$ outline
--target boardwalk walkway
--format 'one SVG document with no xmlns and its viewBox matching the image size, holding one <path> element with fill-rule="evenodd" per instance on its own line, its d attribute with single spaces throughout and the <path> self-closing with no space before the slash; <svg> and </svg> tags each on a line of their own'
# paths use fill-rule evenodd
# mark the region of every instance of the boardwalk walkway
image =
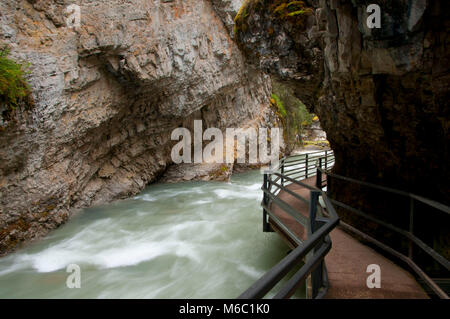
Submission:
<svg viewBox="0 0 450 319">
<path fill-rule="evenodd" d="M 379 299 L 383 298 L 396 299 L 427 299 L 427 295 L 411 274 L 369 247 L 364 245 L 341 229 L 337 228 L 331 232 L 332 248 L 325 259 L 330 285 L 326 298 L 351 299 L 357 298 L 362 299 L 368 298 Z M 306 239 L 306 230 L 288 214 L 272 202 L 273 212 L 295 235 L 302 239 Z M 366 271 L 369 264 L 378 264 L 381 269 L 381 288 L 369 289 L 365 283 L 369 275 Z M 309 212 L 308 205 L 283 190 L 277 195 L 308 218 Z M 297 184 L 290 184 L 288 188 L 308 200 L 310 194 L 309 190 Z M 289 243 L 291 247 L 295 247 L 295 242 L 271 221 L 272 228 L 279 233 Z M 310 185 L 315 185 L 315 177 L 302 181 Z"/>
</svg>

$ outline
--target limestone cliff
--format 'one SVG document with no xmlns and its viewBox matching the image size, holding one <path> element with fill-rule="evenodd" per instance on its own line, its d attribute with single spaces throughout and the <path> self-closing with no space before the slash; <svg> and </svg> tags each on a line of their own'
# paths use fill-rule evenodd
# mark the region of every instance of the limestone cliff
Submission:
<svg viewBox="0 0 450 319">
<path fill-rule="evenodd" d="M 337 161 L 335 172 L 400 188 L 445 202 L 450 203 L 448 183 L 450 176 L 449 92 L 450 68 L 449 32 L 450 26 L 449 18 L 450 6 L 448 1 L 406 0 L 383 1 L 343 0 L 304 1 L 297 12 L 286 7 L 289 1 L 248 0 L 237 20 L 237 40 L 255 66 L 273 74 L 295 89 L 297 96 L 318 115 L 336 154 Z M 381 28 L 368 29 L 366 7 L 372 3 L 379 3 L 381 8 Z"/>
<path fill-rule="evenodd" d="M 164 172 L 171 162 L 170 152 L 173 142 L 169 139 L 173 129 L 180 126 L 191 127 L 194 119 L 204 119 L 204 125 L 222 128 L 255 125 L 269 126 L 275 116 L 269 106 L 271 86 L 268 76 L 247 66 L 244 57 L 232 40 L 232 20 L 241 1 L 173 0 L 101 0 L 95 1 L 57 0 L 14 0 L 0 2 L 0 41 L 10 45 L 14 58 L 31 62 L 29 82 L 31 83 L 35 105 L 30 111 L 16 111 L 14 121 L 2 121 L 4 129 L 0 131 L 0 254 L 7 252 L 22 242 L 38 238 L 67 220 L 72 210 L 130 196 L 138 192 Z M 71 28 L 66 26 L 66 8 L 73 3 L 79 5 L 81 10 L 81 26 Z"/>
<path fill-rule="evenodd" d="M 448 182 L 450 178 L 450 109 L 449 105 L 450 61 L 450 2 L 445 0 L 394 0 L 390 1 L 340 0 L 289 1 L 285 0 L 248 0 L 237 18 L 236 39 L 253 64 L 281 79 L 295 90 L 297 96 L 318 115 L 336 156 L 335 173 L 404 190 L 450 204 L 450 194 Z M 330 196 L 408 230 L 409 202 L 395 195 L 388 197 L 386 193 L 369 191 L 363 187 L 331 178 L 328 188 Z M 418 207 L 416 202 L 415 233 L 445 256 L 450 256 L 448 221 L 428 207 Z M 338 212 L 344 220 L 355 224 L 360 228 L 402 249 L 402 240 L 342 209 Z M 367 22 L 367 5 L 378 3 L 381 9 L 381 28 L 369 28 Z"/>
</svg>

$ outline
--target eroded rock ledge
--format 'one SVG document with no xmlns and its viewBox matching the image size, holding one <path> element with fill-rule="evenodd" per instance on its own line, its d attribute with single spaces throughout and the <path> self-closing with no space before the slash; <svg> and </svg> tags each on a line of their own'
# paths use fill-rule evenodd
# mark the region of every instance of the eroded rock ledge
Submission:
<svg viewBox="0 0 450 319">
<path fill-rule="evenodd" d="M 382 12 L 382 29 L 368 29 L 366 6 L 374 1 L 352 0 L 304 1 L 304 7 L 313 10 L 313 14 L 304 14 L 301 29 L 290 19 L 281 19 L 275 12 L 274 5 L 278 6 L 289 1 L 249 0 L 241 12 L 243 17 L 237 27 L 237 40 L 253 64 L 283 80 L 295 89 L 297 94 L 319 117 L 337 157 L 336 173 L 403 189 L 445 202 L 450 203 L 448 184 L 449 176 L 450 117 L 449 98 L 450 68 L 449 32 L 450 26 L 448 1 L 405 0 L 379 1 Z"/>
<path fill-rule="evenodd" d="M 271 86 L 268 76 L 246 65 L 245 59 L 230 37 L 230 17 L 235 15 L 241 1 L 194 0 L 152 1 L 145 0 L 53 1 L 14 0 L 0 2 L 0 39 L 11 46 L 15 58 L 20 58 L 31 62 L 30 80 L 36 104 L 30 112 L 17 114 L 17 122 L 12 122 L 0 134 L 0 255 L 15 248 L 20 243 L 38 238 L 67 220 L 72 210 L 127 197 L 138 192 L 164 172 L 171 162 L 170 151 L 174 142 L 170 141 L 171 131 L 178 126 L 191 127 L 194 119 L 204 119 L 204 127 L 269 126 L 277 121 L 269 106 Z M 64 9 L 72 3 L 81 5 L 81 26 L 77 28 L 65 27 Z"/>
<path fill-rule="evenodd" d="M 300 25 L 293 19 L 281 19 L 277 6 L 292 2 L 284 0 L 248 0 L 238 20 L 236 39 L 252 63 L 282 80 L 294 89 L 298 97 L 318 115 L 336 156 L 335 173 L 407 191 L 445 203 L 450 205 L 450 194 L 448 183 L 450 176 L 450 109 L 449 105 L 450 65 L 450 2 L 443 0 L 394 0 L 390 1 L 336 0 L 304 1 L 302 5 L 314 13 L 301 15 Z M 403 197 L 381 193 L 332 178 L 328 185 L 329 196 L 408 230 L 410 202 Z M 447 219 L 428 208 L 415 203 L 414 232 L 446 258 L 450 257 L 448 248 L 450 244 Z M 339 209 L 340 216 L 345 221 L 404 252 L 407 245 L 401 238 L 343 209 Z M 375 2 L 381 6 L 381 29 L 368 29 L 367 22 L 366 6 Z M 415 258 L 427 259 L 415 250 Z M 438 272 L 434 276 L 443 276 Z"/>
</svg>

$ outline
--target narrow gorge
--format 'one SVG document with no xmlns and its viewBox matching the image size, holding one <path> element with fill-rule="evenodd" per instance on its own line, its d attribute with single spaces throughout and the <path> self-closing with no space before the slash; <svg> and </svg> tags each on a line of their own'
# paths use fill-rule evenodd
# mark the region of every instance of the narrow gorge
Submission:
<svg viewBox="0 0 450 319">
<path fill-rule="evenodd" d="M 275 12 L 277 6 L 287 1 L 256 1 L 248 0 L 238 19 L 236 30 L 238 42 L 252 64 L 276 76 L 294 89 L 298 97 L 319 116 L 338 160 L 336 170 L 340 174 L 405 189 L 448 203 L 450 199 L 448 186 L 449 174 L 449 62 L 449 3 L 445 1 L 379 1 L 382 8 L 381 28 L 368 29 L 366 22 L 368 15 L 365 9 L 372 1 L 355 0 L 305 1 L 305 14 L 289 19 Z"/>
<path fill-rule="evenodd" d="M 360 180 L 399 189 L 444 203 L 450 204 L 450 191 L 449 186 L 450 130 L 450 52 L 448 48 L 450 41 L 450 5 L 448 1 L 407 0 L 377 1 L 381 8 L 380 28 L 368 28 L 369 12 L 365 9 L 375 1 L 365 0 L 321 0 L 300 2 L 301 9 L 297 11 L 289 8 L 295 3 L 287 1 L 247 0 L 236 19 L 236 40 L 251 64 L 271 74 L 293 90 L 298 98 L 320 117 L 321 123 L 336 157 L 334 173 Z M 381 202 L 378 194 L 344 181 L 331 179 L 329 191 L 332 197 L 379 216 L 394 224 L 404 223 L 409 213 L 404 209 L 410 203 L 399 202 L 397 197 L 385 197 Z M 434 239 L 444 256 L 450 257 L 448 223 L 445 218 L 436 224 L 433 219 L 438 217 L 426 211 L 416 222 L 420 232 L 439 237 Z M 365 222 L 341 212 L 341 218 L 369 231 Z"/>
<path fill-rule="evenodd" d="M 203 128 L 218 128 L 224 135 L 228 128 L 281 130 L 279 158 L 320 148 L 312 164 L 313 175 L 322 176 L 322 159 L 325 163 L 326 186 L 310 173 L 307 154 L 305 162 L 289 162 L 306 167 L 304 179 L 316 188 L 306 196 L 321 193 L 332 200 L 319 202 L 330 217 L 330 203 L 341 202 L 390 223 L 424 236 L 446 266 L 450 257 L 449 218 L 423 208 L 428 204 L 445 212 L 450 204 L 450 48 L 450 2 L 445 0 L 95 0 L 1 0 L 0 11 L 0 76 L 17 79 L 10 82 L 0 79 L 0 274 L 11 287 L 21 277 L 35 280 L 28 270 L 50 273 L 49 278 L 72 261 L 94 266 L 95 286 L 87 296 L 97 298 L 186 297 L 222 296 L 214 283 L 201 286 L 201 276 L 189 278 L 196 292 L 173 279 L 182 267 L 195 274 L 197 267 L 214 278 L 214 272 L 225 274 L 218 280 L 230 298 L 268 271 L 287 249 L 280 241 L 269 241 L 259 226 L 261 198 L 264 209 L 264 231 L 269 230 L 268 195 L 275 201 L 285 190 L 286 174 L 273 181 L 258 170 L 264 163 L 239 163 L 239 149 L 233 144 L 231 163 L 175 163 L 173 131 L 184 127 L 194 133 L 196 120 L 201 120 Z M 349 213 L 350 209 L 341 206 L 336 209 L 340 220 L 401 249 L 408 249 L 412 260 L 412 238 L 399 239 L 381 226 Z M 110 268 L 125 277 L 131 273 L 137 279 L 128 287 L 126 283 L 118 292 L 109 289 L 116 283 L 101 270 Z M 402 194 L 403 200 L 363 188 L 370 184 Z M 370 4 L 380 8 L 379 27 L 369 26 Z M 55 286 L 48 289 L 48 296 L 82 297 Z M 15 297 L 35 297 L 40 291 L 31 289 L 29 294 L 16 291 Z M 413 221 L 414 204 L 410 194 L 415 194 L 419 216 Z M 312 208 L 314 201 L 309 197 L 309 218 L 317 218 Z M 147 272 L 154 271 L 143 285 L 138 278 Z M 215 257 L 211 247 L 229 255 Z M 309 223 L 308 236 L 314 233 L 315 222 Z M 449 278 L 439 268 L 433 276 Z M 277 146 L 272 135 L 263 141 Z M 428 270 L 438 269 L 434 261 L 427 264 Z M 272 186 L 279 186 L 279 193 L 269 193 Z M 262 257 L 265 246 L 271 255 Z M 285 174 L 283 158 L 280 174 Z M 248 234 L 248 242 L 238 234 Z"/>
<path fill-rule="evenodd" d="M 192 127 L 193 119 L 202 119 L 205 127 L 252 127 L 277 125 L 278 117 L 270 106 L 271 84 L 269 77 L 256 69 L 249 67 L 234 41 L 231 24 L 240 6 L 240 1 L 89 1 L 2 1 L 0 5 L 1 38 L 3 44 L 9 45 L 16 60 L 30 62 L 30 82 L 35 106 L 16 110 L 14 119 L 2 118 L 0 136 L 0 253 L 8 252 L 21 242 L 37 239 L 67 220 L 73 210 L 129 197 L 138 193 L 149 183 L 158 179 L 171 163 L 170 150 L 174 143 L 170 140 L 172 129 L 179 127 Z M 72 2 L 81 4 L 82 25 L 76 28 L 65 27 L 66 9 Z M 229 175 L 228 168 L 225 172 L 219 171 L 219 175 Z"/>
</svg>

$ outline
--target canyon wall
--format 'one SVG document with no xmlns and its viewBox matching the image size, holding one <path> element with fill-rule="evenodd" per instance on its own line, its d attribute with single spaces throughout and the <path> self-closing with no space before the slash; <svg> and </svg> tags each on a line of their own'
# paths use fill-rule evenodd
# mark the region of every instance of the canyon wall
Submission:
<svg viewBox="0 0 450 319">
<path fill-rule="evenodd" d="M 384 1 L 342 0 L 303 1 L 302 10 L 289 12 L 289 5 L 283 11 L 280 7 L 291 2 L 282 0 L 268 1 L 248 0 L 237 20 L 237 41 L 254 65 L 272 74 L 294 88 L 298 97 L 319 116 L 337 159 L 335 172 L 341 174 L 403 189 L 450 204 L 448 182 L 450 175 L 449 159 L 450 133 L 449 82 L 450 78 L 449 21 L 449 1 L 405 0 Z M 368 15 L 365 8 L 372 3 L 379 3 L 381 10 L 381 28 L 369 28 L 366 23 Z"/>
<path fill-rule="evenodd" d="M 236 40 L 252 64 L 271 74 L 293 88 L 296 94 L 319 118 L 336 156 L 334 173 L 399 189 L 450 204 L 450 165 L 450 109 L 449 105 L 450 65 L 450 2 L 443 0 L 394 0 L 390 1 L 354 0 L 313 0 L 298 2 L 283 0 L 247 0 L 237 17 Z M 355 184 L 332 178 L 327 186 L 331 197 L 405 229 L 409 228 L 410 203 L 408 198 L 374 191 Z M 449 245 L 448 218 L 415 201 L 414 231 L 424 241 L 446 257 L 450 257 Z M 408 246 L 402 240 L 343 209 L 338 209 L 341 218 L 403 250 Z M 381 28 L 369 28 L 367 6 L 373 3 L 380 4 Z"/>
<path fill-rule="evenodd" d="M 9 45 L 14 59 L 31 63 L 29 77 L 35 105 L 28 110 L 17 110 L 12 121 L 2 117 L 0 135 L 0 254 L 10 251 L 22 243 L 38 238 L 67 220 L 73 210 L 131 196 L 159 177 L 171 163 L 170 152 L 174 142 L 170 140 L 172 130 L 178 127 L 191 127 L 194 119 L 204 119 L 204 127 L 228 127 L 269 126 L 278 120 L 270 107 L 271 82 L 268 76 L 246 65 L 244 57 L 232 40 L 232 18 L 240 6 L 240 1 L 174 0 L 106 0 L 90 1 L 15 0 L 0 2 L 0 43 Z M 79 27 L 67 27 L 65 9 L 73 3 L 81 7 L 81 23 Z"/>
</svg>

